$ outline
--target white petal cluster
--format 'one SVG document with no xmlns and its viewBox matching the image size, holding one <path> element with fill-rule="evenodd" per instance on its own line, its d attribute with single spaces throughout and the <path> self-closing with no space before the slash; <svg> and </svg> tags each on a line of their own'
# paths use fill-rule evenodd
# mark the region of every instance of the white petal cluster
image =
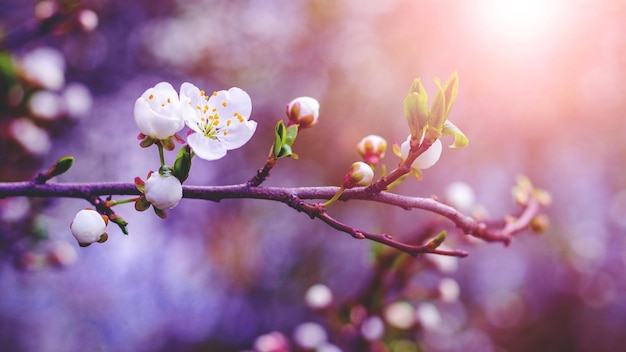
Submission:
<svg viewBox="0 0 626 352">
<path fill-rule="evenodd" d="M 257 122 L 249 120 L 252 108 L 251 100 L 248 94 L 240 88 L 234 87 L 228 90 L 217 91 L 208 96 L 194 85 L 186 82 L 182 84 L 180 94 L 184 120 L 193 133 L 188 136 L 187 142 L 195 154 L 199 157 L 206 160 L 215 160 L 224 157 L 227 151 L 241 147 L 250 140 L 256 130 Z"/>
<path fill-rule="evenodd" d="M 162 82 L 148 89 L 136 100 L 134 108 L 134 119 L 141 133 L 152 138 L 161 139 L 169 138 L 179 131 L 184 127 L 184 123 L 180 109 L 180 104 L 178 94 L 170 84 L 166 82 Z"/>
<path fill-rule="evenodd" d="M 252 107 L 251 100 L 248 94 L 240 88 L 234 87 L 228 90 L 216 91 L 209 95 L 194 85 L 188 82 L 182 84 L 178 94 L 168 82 L 162 82 L 148 89 L 136 100 L 134 110 L 134 118 L 137 125 L 142 134 L 150 138 L 162 140 L 171 138 L 186 125 L 191 129 L 187 142 L 197 157 L 207 160 L 216 160 L 225 156 L 227 151 L 241 147 L 250 140 L 256 130 L 257 122 L 249 120 Z"/>
</svg>

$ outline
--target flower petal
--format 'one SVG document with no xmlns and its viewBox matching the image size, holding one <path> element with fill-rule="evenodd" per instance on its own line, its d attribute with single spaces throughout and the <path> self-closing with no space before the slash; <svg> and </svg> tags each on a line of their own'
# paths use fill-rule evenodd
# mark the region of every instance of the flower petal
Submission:
<svg viewBox="0 0 626 352">
<path fill-rule="evenodd" d="M 246 121 L 241 124 L 237 121 L 232 123 L 230 127 L 226 131 L 226 135 L 217 136 L 219 140 L 227 150 L 230 150 L 239 148 L 245 144 L 250 140 L 254 133 L 256 129 L 257 123 L 254 121 Z"/>
<path fill-rule="evenodd" d="M 216 160 L 221 158 L 225 156 L 227 150 L 223 143 L 216 139 L 206 137 L 200 133 L 194 133 L 188 136 L 187 141 L 189 145 L 195 154 L 199 157 L 205 160 Z"/>
<path fill-rule="evenodd" d="M 413 162 L 412 167 L 422 170 L 427 169 L 433 166 L 439 159 L 441 155 L 442 151 L 442 143 L 438 138 L 424 153 L 417 157 L 415 161 Z"/>
<path fill-rule="evenodd" d="M 222 119 L 231 118 L 235 116 L 241 116 L 247 120 L 251 113 L 252 108 L 251 99 L 247 93 L 241 89 L 236 87 L 232 87 L 228 91 L 224 90 L 219 91 L 210 96 L 208 103 L 211 108 L 216 108 L 218 113 Z"/>
<path fill-rule="evenodd" d="M 161 82 L 153 87 L 148 89 L 136 100 L 134 110 L 134 119 L 140 131 L 145 135 L 158 139 L 164 139 L 173 135 L 179 131 L 184 127 L 184 123 L 180 115 L 178 94 L 168 82 Z"/>
<path fill-rule="evenodd" d="M 151 108 L 150 104 L 144 98 L 138 98 L 135 104 L 134 111 L 135 121 L 141 133 L 145 135 L 158 139 L 164 139 L 180 131 L 184 125 L 182 120 L 177 116 L 169 116 L 159 113 Z"/>
</svg>

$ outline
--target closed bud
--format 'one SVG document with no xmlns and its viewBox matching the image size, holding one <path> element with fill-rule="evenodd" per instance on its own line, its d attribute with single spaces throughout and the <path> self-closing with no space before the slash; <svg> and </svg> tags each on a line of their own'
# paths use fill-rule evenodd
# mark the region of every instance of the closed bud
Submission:
<svg viewBox="0 0 626 352">
<path fill-rule="evenodd" d="M 320 104 L 316 99 L 309 97 L 298 97 L 291 101 L 286 108 L 286 113 L 289 120 L 288 126 L 291 125 L 297 125 L 301 128 L 308 128 L 313 126 L 318 123 Z"/>
<path fill-rule="evenodd" d="M 368 135 L 361 140 L 357 145 L 357 150 L 365 162 L 373 166 L 376 166 L 384 156 L 387 148 L 387 143 L 385 139 L 379 136 L 375 135 Z"/>
<path fill-rule="evenodd" d="M 544 215 L 545 214 L 541 214 L 532 218 L 532 219 L 529 225 L 531 231 L 540 234 L 546 231 L 549 226 L 550 222 L 548 216 Z"/>
<path fill-rule="evenodd" d="M 308 306 L 312 309 L 321 309 L 328 308 L 332 303 L 333 299 L 333 295 L 331 291 L 328 286 L 321 284 L 317 284 L 310 287 L 307 291 L 305 295 L 305 301 Z"/>
<path fill-rule="evenodd" d="M 70 225 L 71 232 L 81 246 L 86 246 L 92 243 L 100 241 L 106 230 L 107 222 L 103 216 L 95 210 L 89 209 L 83 209 L 77 213 L 74 219 Z"/>
<path fill-rule="evenodd" d="M 363 162 L 354 162 L 351 166 L 348 172 L 344 177 L 343 182 L 343 188 L 348 189 L 359 186 L 366 186 L 372 183 L 374 174 L 372 168 L 367 164 Z"/>
<path fill-rule="evenodd" d="M 162 175 L 157 172 L 151 174 L 145 184 L 144 192 L 146 200 L 152 204 L 155 208 L 163 210 L 174 208 L 182 198 L 182 186 L 180 181 L 174 176 L 170 174 L 166 175 Z"/>
</svg>

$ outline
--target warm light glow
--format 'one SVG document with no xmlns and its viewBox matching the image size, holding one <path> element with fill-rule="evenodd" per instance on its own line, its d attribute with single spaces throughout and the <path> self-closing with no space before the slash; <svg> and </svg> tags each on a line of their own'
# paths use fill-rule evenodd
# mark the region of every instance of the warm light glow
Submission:
<svg viewBox="0 0 626 352">
<path fill-rule="evenodd" d="M 543 34 L 549 33 L 551 29 L 558 25 L 559 20 L 558 2 L 539 0 L 481 0 L 476 7 L 479 22 L 489 34 L 507 39 L 514 42 L 520 42 L 536 40 Z"/>
</svg>

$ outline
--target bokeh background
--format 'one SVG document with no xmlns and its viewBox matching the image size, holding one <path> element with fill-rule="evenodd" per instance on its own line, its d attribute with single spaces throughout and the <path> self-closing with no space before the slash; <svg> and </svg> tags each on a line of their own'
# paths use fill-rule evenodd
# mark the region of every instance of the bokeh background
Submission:
<svg viewBox="0 0 626 352">
<path fill-rule="evenodd" d="M 551 193 L 554 201 L 546 211 L 552 223 L 545 234 L 521 233 L 509 247 L 470 241 L 451 231 L 447 245 L 471 252 L 466 259 L 441 261 L 428 255 L 416 259 L 419 268 L 409 280 L 412 289 L 453 282 L 459 293 L 454 299 L 409 299 L 416 306 L 426 302 L 437 317 L 432 325 L 422 321 L 413 344 L 388 345 L 389 350 L 464 351 L 618 351 L 626 344 L 626 245 L 626 143 L 623 119 L 626 113 L 626 3 L 620 0 L 392 0 L 382 1 L 280 0 L 38 1 L 4 0 L 0 10 L 2 77 L 0 180 L 27 180 L 65 154 L 76 156 L 75 166 L 59 182 L 131 181 L 159 167 L 156 149 L 140 149 L 132 116 L 133 102 L 146 89 L 163 80 L 177 87 L 187 80 L 209 91 L 238 86 L 250 93 L 258 129 L 251 142 L 216 162 L 194 161 L 188 185 L 219 185 L 245 182 L 263 164 L 272 140 L 274 123 L 284 117 L 284 105 L 296 96 L 309 95 L 321 101 L 320 124 L 300 135 L 294 147 L 301 159 L 280 161 L 266 184 L 273 186 L 338 185 L 348 166 L 359 158 L 354 147 L 363 136 L 374 133 L 401 143 L 408 133 L 401 104 L 413 79 L 421 76 L 428 92 L 434 89 L 433 79 L 459 71 L 459 95 L 450 118 L 471 139 L 468 149 L 445 150 L 438 164 L 424 173 L 423 181 L 407 180 L 396 192 L 417 196 L 444 195 L 448 185 L 461 180 L 473 188 L 480 212 L 496 220 L 516 211 L 509 192 L 520 173 Z M 89 204 L 78 199 L 1 199 L 0 333 L 3 349 L 18 351 L 235 351 L 255 349 L 255 338 L 278 331 L 297 349 L 294 328 L 303 322 L 317 322 L 329 336 L 326 351 L 341 347 L 323 316 L 307 307 L 304 297 L 309 287 L 320 282 L 331 289 L 336 305 L 365 290 L 373 272 L 371 244 L 336 232 L 281 204 L 254 200 L 226 200 L 218 204 L 184 199 L 163 221 L 150 212 L 136 213 L 130 204 L 115 210 L 129 222 L 129 237 L 110 225 L 108 242 L 80 249 L 67 227 L 76 212 Z M 404 240 L 433 226 L 436 216 L 357 202 L 336 205 L 334 214 L 343 221 L 366 230 L 389 232 Z M 36 71 L 61 72 L 44 83 L 12 76 L 9 65 L 29 66 Z M 385 162 L 391 168 L 398 162 L 389 152 Z"/>
</svg>

